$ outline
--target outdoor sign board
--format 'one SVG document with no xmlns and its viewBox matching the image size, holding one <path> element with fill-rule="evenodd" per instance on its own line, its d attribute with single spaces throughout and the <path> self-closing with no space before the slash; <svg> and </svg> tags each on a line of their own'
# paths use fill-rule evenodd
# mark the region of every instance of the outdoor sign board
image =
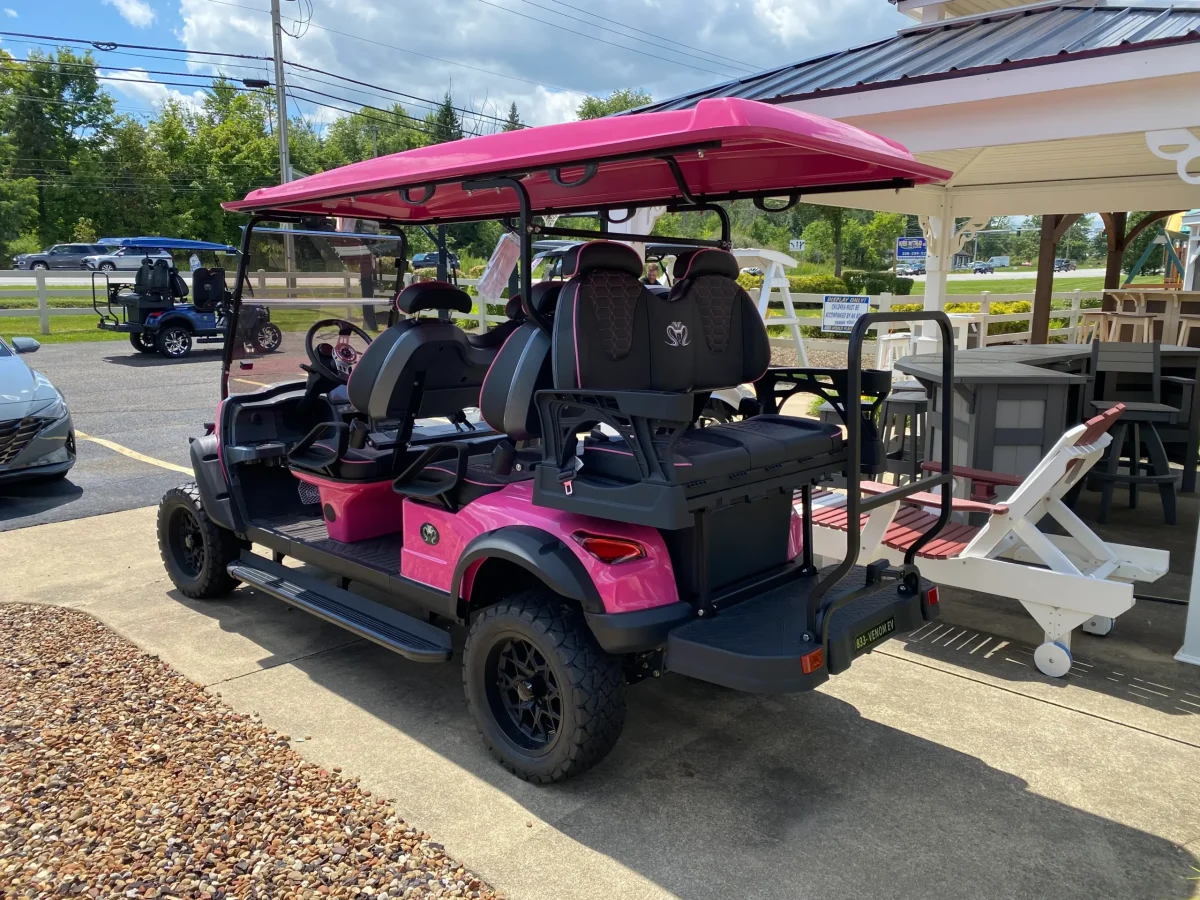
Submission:
<svg viewBox="0 0 1200 900">
<path fill-rule="evenodd" d="M 791 239 L 789 242 L 789 250 L 793 252 L 803 252 L 805 248 L 805 241 L 802 239 Z"/>
<path fill-rule="evenodd" d="M 927 258 L 927 246 L 925 237 L 898 237 L 896 243 L 896 261 L 921 260 Z"/>
<path fill-rule="evenodd" d="M 828 333 L 850 333 L 858 319 L 869 311 L 869 297 L 861 296 L 825 295 L 823 299 L 821 331 Z"/>
</svg>

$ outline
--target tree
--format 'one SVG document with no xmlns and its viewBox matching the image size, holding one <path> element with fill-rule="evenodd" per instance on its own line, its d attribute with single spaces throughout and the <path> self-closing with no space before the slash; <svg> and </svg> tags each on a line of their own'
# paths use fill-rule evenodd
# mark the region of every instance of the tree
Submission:
<svg viewBox="0 0 1200 900">
<path fill-rule="evenodd" d="M 803 234 L 807 255 L 815 261 L 823 261 L 833 256 L 835 249 L 835 241 L 833 229 L 829 220 L 823 217 L 813 221 L 804 229 Z"/>
<path fill-rule="evenodd" d="M 508 132 L 518 130 L 524 127 L 519 115 L 515 101 L 511 103 L 509 112 L 503 126 L 503 131 Z"/>
<path fill-rule="evenodd" d="M 1056 258 L 1065 258 L 1080 261 L 1085 259 L 1090 255 L 1091 247 L 1091 230 L 1093 222 L 1091 215 L 1083 215 L 1070 226 L 1057 246 L 1056 251 Z"/>
<path fill-rule="evenodd" d="M 81 243 L 94 243 L 97 239 L 96 227 L 90 218 L 80 216 L 75 223 L 72 234 L 72 240 Z"/>
<path fill-rule="evenodd" d="M 462 122 L 454 106 L 450 91 L 446 91 L 442 102 L 434 113 L 426 118 L 427 130 L 431 132 L 430 141 L 433 144 L 459 140 L 464 137 Z"/>
<path fill-rule="evenodd" d="M 880 267 L 891 262 L 895 252 L 896 240 L 905 233 L 907 226 L 907 215 L 899 213 L 876 212 L 866 227 L 866 236 L 879 260 Z"/>
<path fill-rule="evenodd" d="M 1154 223 L 1145 228 L 1127 247 L 1123 256 L 1122 271 L 1130 273 L 1150 244 L 1162 234 L 1161 223 Z M 1164 251 L 1162 245 L 1157 245 L 1152 250 L 1142 268 L 1141 273 L 1158 272 L 1162 270 L 1164 265 Z M 1132 212 L 1128 215 L 1127 232 L 1148 216 L 1149 212 Z"/>
<path fill-rule="evenodd" d="M 583 120 L 599 118 L 639 107 L 648 104 L 653 100 L 649 92 L 639 88 L 625 88 L 612 91 L 605 99 L 587 95 L 576 110 L 578 119 Z"/>
</svg>

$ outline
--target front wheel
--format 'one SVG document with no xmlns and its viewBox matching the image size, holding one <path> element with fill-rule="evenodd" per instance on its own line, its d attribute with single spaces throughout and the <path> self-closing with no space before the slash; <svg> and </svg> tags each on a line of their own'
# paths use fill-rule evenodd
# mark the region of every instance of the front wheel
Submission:
<svg viewBox="0 0 1200 900">
<path fill-rule="evenodd" d="M 99 264 L 99 269 L 102 271 L 115 271 L 116 267 L 114 263 L 108 262 Z"/>
<path fill-rule="evenodd" d="M 171 359 L 180 359 L 186 357 L 192 350 L 192 335 L 188 329 L 180 325 L 169 325 L 160 330 L 155 337 L 155 345 L 159 353 Z"/>
<path fill-rule="evenodd" d="M 234 533 L 218 525 L 208 517 L 195 484 L 190 483 L 167 491 L 160 503 L 157 526 L 160 554 L 168 574 L 175 586 L 186 596 L 199 599 L 209 599 L 225 596 L 240 583 L 228 573 L 227 566 L 238 559 L 246 544 Z"/>
<path fill-rule="evenodd" d="M 488 750 L 507 768 L 522 779 L 542 783 L 557 782 L 590 769 L 610 752 L 622 731 L 625 714 L 625 683 L 620 659 L 605 653 L 597 644 L 577 606 L 545 590 L 529 590 L 488 607 L 473 619 L 464 650 L 463 673 L 466 699 Z"/>
<path fill-rule="evenodd" d="M 31 270 L 48 270 L 49 268 L 48 264 L 41 262 L 36 262 L 31 265 Z"/>
<path fill-rule="evenodd" d="M 268 322 L 259 326 L 255 331 L 253 337 L 253 343 L 260 352 L 274 352 L 280 348 L 282 340 L 282 333 L 277 325 Z"/>
<path fill-rule="evenodd" d="M 141 332 L 137 333 L 130 333 L 129 337 L 131 345 L 140 352 L 145 353 L 152 353 L 157 351 L 153 335 L 147 332 Z"/>
</svg>

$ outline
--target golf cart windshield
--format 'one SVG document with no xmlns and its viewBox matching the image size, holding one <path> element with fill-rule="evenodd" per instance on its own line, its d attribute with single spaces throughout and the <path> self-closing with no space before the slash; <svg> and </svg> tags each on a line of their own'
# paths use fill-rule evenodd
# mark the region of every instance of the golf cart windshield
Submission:
<svg viewBox="0 0 1200 900">
<path fill-rule="evenodd" d="M 291 230 L 264 227 L 255 229 L 250 249 L 255 265 L 245 275 L 234 324 L 227 339 L 230 365 L 228 393 L 247 393 L 281 382 L 304 380 L 314 354 L 337 373 L 340 354 L 348 357 L 339 363 L 346 367 L 351 353 L 360 354 L 371 340 L 394 320 L 390 299 L 395 295 L 398 269 L 402 283 L 408 270 L 405 240 L 392 235 L 335 234 L 331 231 Z M 226 272 L 226 289 L 233 290 L 236 272 Z M 290 241 L 293 264 L 288 267 Z"/>
</svg>

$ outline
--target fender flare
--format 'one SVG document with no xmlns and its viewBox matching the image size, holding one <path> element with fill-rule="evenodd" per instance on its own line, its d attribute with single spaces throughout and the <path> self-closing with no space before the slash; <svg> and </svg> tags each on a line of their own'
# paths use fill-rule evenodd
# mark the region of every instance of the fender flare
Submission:
<svg viewBox="0 0 1200 900">
<path fill-rule="evenodd" d="M 466 546 L 455 568 L 452 584 L 452 597 L 460 597 L 463 579 L 471 566 L 490 558 L 501 559 L 525 569 L 558 594 L 578 601 L 586 612 L 604 613 L 605 609 L 597 589 L 582 562 L 557 536 L 534 526 L 514 525 L 479 534 Z"/>
<path fill-rule="evenodd" d="M 197 330 L 196 325 L 184 312 L 172 311 L 161 316 L 155 321 L 154 326 L 155 331 L 159 330 L 165 326 L 178 323 L 184 325 L 190 333 L 194 335 Z"/>
</svg>

